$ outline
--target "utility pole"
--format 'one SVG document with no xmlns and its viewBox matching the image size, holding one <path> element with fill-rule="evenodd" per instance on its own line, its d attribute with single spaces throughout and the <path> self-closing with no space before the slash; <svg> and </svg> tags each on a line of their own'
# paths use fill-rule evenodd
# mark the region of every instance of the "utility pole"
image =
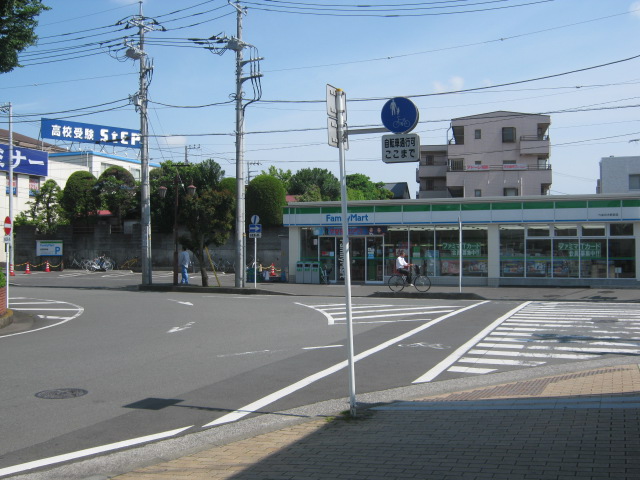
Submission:
<svg viewBox="0 0 640 480">
<path fill-rule="evenodd" d="M 11 240 L 6 251 L 6 308 L 9 309 L 9 287 L 10 267 L 13 263 L 13 230 L 14 226 L 13 203 L 14 200 L 13 187 L 13 116 L 12 103 L 8 102 L 0 106 L 1 111 L 8 113 L 8 158 L 9 192 L 8 215 L 12 227 L 11 236 Z"/>
<path fill-rule="evenodd" d="M 251 166 L 254 165 L 261 165 L 261 162 L 257 161 L 253 162 L 247 162 L 248 169 L 247 178 L 247 184 L 251 182 L 252 176 Z"/>
<path fill-rule="evenodd" d="M 246 242 L 245 227 L 245 183 L 243 167 L 244 161 L 244 115 L 246 107 L 251 103 L 260 99 L 262 92 L 259 78 L 263 76 L 259 72 L 259 61 L 264 58 L 257 56 L 257 48 L 242 41 L 242 16 L 247 13 L 238 0 L 234 2 L 228 0 L 229 5 L 233 6 L 237 12 L 237 28 L 236 37 L 219 36 L 215 35 L 207 39 L 192 39 L 197 45 L 203 45 L 214 54 L 222 55 L 227 49 L 236 52 L 236 90 L 235 94 L 236 116 L 235 140 L 236 146 L 236 187 L 237 191 L 236 206 L 236 230 L 235 236 L 236 249 L 235 262 L 236 268 L 235 287 L 244 287 L 246 282 L 245 259 Z M 243 83 L 250 79 L 253 85 L 253 96 L 251 100 L 245 101 Z M 245 61 L 243 51 L 247 48 L 251 50 L 251 57 Z M 252 67 L 249 75 L 244 76 L 243 68 L 248 65 Z"/>
<path fill-rule="evenodd" d="M 125 55 L 129 58 L 140 61 L 139 78 L 139 90 L 134 98 L 134 103 L 140 115 L 140 123 L 141 139 L 140 143 L 141 153 L 141 248 L 142 285 L 152 285 L 152 259 L 151 236 L 149 164 L 149 146 L 147 105 L 148 101 L 148 87 L 153 66 L 148 64 L 147 55 L 144 50 L 144 36 L 147 31 L 158 30 L 166 30 L 153 19 L 148 19 L 143 16 L 142 0 L 139 0 L 139 14 L 126 22 L 126 28 L 138 27 L 138 45 L 124 43 L 127 48 Z"/>
<path fill-rule="evenodd" d="M 188 150 L 193 149 L 199 149 L 200 147 L 200 145 L 185 145 L 184 150 L 184 160 L 185 164 L 188 164 L 189 163 L 188 156 Z"/>
</svg>

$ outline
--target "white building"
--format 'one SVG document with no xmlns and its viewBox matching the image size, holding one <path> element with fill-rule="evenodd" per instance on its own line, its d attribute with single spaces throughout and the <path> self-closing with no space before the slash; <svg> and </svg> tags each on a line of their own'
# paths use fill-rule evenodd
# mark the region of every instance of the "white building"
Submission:
<svg viewBox="0 0 640 480">
<path fill-rule="evenodd" d="M 627 193 L 634 193 L 640 195 L 640 156 L 634 156 L 616 157 L 612 156 L 610 157 L 602 158 L 600 162 L 600 176 L 597 187 L 597 193 L 604 194 Z"/>
<path fill-rule="evenodd" d="M 419 185 L 419 198 L 489 197 L 547 195 L 551 186 L 552 174 L 549 162 L 550 146 L 548 131 L 551 117 L 543 115 L 499 111 L 477 115 L 457 118 L 451 121 L 448 143 L 444 145 L 421 145 L 421 158 L 416 174 Z"/>
</svg>

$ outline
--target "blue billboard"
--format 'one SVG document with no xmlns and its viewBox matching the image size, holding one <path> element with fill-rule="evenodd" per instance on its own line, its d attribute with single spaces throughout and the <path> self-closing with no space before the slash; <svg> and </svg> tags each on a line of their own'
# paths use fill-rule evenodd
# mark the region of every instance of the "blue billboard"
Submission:
<svg viewBox="0 0 640 480">
<path fill-rule="evenodd" d="M 46 119 L 42 117 L 41 122 L 41 137 L 44 138 L 61 140 L 75 142 L 119 146 L 117 147 L 140 148 L 141 132 L 137 130 L 106 126 L 88 124 L 63 120 Z"/>
<path fill-rule="evenodd" d="M 48 153 L 43 151 L 14 146 L 13 149 L 13 163 L 12 167 L 14 173 L 21 173 L 30 175 L 43 177 L 48 175 Z M 9 171 L 9 145 L 0 144 L 0 171 Z"/>
</svg>

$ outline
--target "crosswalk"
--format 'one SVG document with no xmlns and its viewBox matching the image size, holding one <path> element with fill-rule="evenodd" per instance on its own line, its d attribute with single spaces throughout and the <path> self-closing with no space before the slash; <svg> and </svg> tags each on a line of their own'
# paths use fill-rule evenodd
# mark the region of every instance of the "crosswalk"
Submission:
<svg viewBox="0 0 640 480">
<path fill-rule="evenodd" d="M 474 374 L 487 374 L 508 368 L 537 366 L 558 361 L 584 360 L 597 358 L 606 355 L 640 355 L 640 309 L 637 305 L 627 304 L 600 304 L 572 302 L 532 302 L 513 314 L 457 359 L 446 371 L 455 373 Z"/>
<path fill-rule="evenodd" d="M 402 306 L 387 304 L 360 304 L 358 305 L 352 305 L 352 324 L 359 324 L 391 323 L 400 322 L 412 322 L 423 321 L 432 319 L 436 315 L 440 315 L 452 312 L 460 307 L 447 305 L 427 306 Z M 309 305 L 298 303 L 297 304 L 314 310 L 322 314 L 327 320 L 329 325 L 342 324 L 346 324 L 347 316 L 346 308 L 344 303 L 338 303 L 315 305 Z"/>
</svg>

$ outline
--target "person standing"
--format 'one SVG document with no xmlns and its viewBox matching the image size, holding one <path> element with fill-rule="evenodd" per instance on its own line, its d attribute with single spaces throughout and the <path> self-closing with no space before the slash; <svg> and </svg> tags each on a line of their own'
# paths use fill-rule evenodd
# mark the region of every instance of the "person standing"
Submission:
<svg viewBox="0 0 640 480">
<path fill-rule="evenodd" d="M 412 287 L 412 283 L 411 268 L 412 264 L 408 263 L 406 260 L 406 252 L 400 250 L 398 256 L 396 260 L 396 269 L 398 273 L 407 276 L 407 284 Z"/>
<path fill-rule="evenodd" d="M 188 252 L 186 246 L 183 245 L 179 257 L 179 264 L 181 268 L 181 272 L 182 276 L 181 280 L 181 284 L 189 284 L 188 272 L 188 268 L 190 263 L 190 257 Z"/>
</svg>

